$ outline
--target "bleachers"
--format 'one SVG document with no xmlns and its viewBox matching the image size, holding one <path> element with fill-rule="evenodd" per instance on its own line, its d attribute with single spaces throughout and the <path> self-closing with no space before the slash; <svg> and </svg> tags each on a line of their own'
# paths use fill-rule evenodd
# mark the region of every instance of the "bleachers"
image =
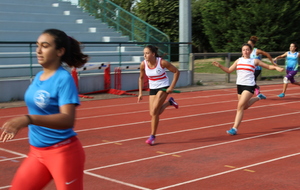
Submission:
<svg viewBox="0 0 300 190">
<path fill-rule="evenodd" d="M 32 56 L 30 56 L 30 49 L 29 44 L 5 44 L 2 42 L 35 42 L 43 30 L 50 28 L 56 28 L 64 31 L 69 35 L 82 42 L 129 42 L 128 36 L 123 36 L 105 23 L 100 20 L 90 16 L 81 9 L 69 2 L 64 2 L 56 0 L 0 0 L 0 43 L 0 71 L 0 78 L 13 77 L 20 77 L 33 75 L 41 69 L 39 66 L 35 57 L 35 44 L 32 45 Z M 142 59 L 142 48 L 136 45 L 124 44 L 120 47 L 118 43 L 114 44 L 92 44 L 84 45 L 84 52 L 91 56 L 90 62 L 110 62 L 113 70 L 114 65 L 119 66 L 121 60 L 123 64 L 135 65 L 140 63 Z M 33 70 L 28 69 L 31 63 Z"/>
</svg>

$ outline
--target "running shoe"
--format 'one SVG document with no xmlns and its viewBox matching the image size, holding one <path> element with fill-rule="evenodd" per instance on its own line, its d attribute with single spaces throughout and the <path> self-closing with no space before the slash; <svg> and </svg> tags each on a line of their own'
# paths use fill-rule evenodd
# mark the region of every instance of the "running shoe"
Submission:
<svg viewBox="0 0 300 190">
<path fill-rule="evenodd" d="M 155 136 L 153 135 L 152 135 L 146 140 L 145 144 L 146 143 L 150 145 L 153 145 L 155 140 Z"/>
<path fill-rule="evenodd" d="M 266 99 L 266 96 L 262 94 L 258 94 L 257 97 L 260 99 Z"/>
<path fill-rule="evenodd" d="M 170 105 L 173 105 L 177 110 L 179 106 L 178 105 L 175 101 L 173 97 L 170 97 L 169 100 Z"/>
<path fill-rule="evenodd" d="M 260 87 L 258 85 L 255 89 L 255 94 L 258 95 L 260 94 Z"/>
<path fill-rule="evenodd" d="M 285 93 L 282 93 L 277 96 L 281 98 L 285 97 Z"/>
<path fill-rule="evenodd" d="M 237 130 L 234 128 L 229 129 L 231 130 L 225 131 L 229 134 L 232 135 L 236 135 L 237 134 Z"/>
</svg>

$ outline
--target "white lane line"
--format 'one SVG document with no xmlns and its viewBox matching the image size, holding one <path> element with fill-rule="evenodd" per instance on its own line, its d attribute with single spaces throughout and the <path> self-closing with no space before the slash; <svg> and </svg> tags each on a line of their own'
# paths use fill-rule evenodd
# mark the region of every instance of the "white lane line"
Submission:
<svg viewBox="0 0 300 190">
<path fill-rule="evenodd" d="M 0 148 L 0 151 L 8 152 L 8 153 L 17 155 L 24 158 L 25 157 L 27 157 L 27 155 L 13 151 L 2 148 Z"/>
<path fill-rule="evenodd" d="M 142 161 L 149 160 L 157 158 L 171 155 L 175 154 L 179 154 L 197 150 L 213 147 L 223 145 L 234 143 L 247 140 L 259 138 L 267 136 L 269 136 L 282 133 L 291 131 L 300 130 L 300 127 L 297 128 L 289 129 L 265 134 L 239 139 L 213 144 L 208 145 L 204 146 L 196 147 L 194 148 L 177 151 L 155 156 L 138 159 L 125 162 L 122 162 L 114 164 L 99 167 L 87 169 L 84 171 L 91 171 L 114 167 L 118 166 L 123 165 L 134 163 Z"/>
<path fill-rule="evenodd" d="M 150 121 L 148 120 L 146 121 L 141 121 L 132 123 L 128 123 L 115 125 L 105 126 L 92 128 L 77 130 L 74 131 L 78 133 L 80 132 L 83 132 L 95 130 L 100 130 L 104 129 L 120 127 L 127 126 L 135 125 L 139 124 L 150 123 Z M 197 116 L 213 114 L 227 112 L 232 111 L 236 111 L 236 109 L 232 109 L 230 110 L 220 111 L 203 113 L 190 115 L 176 117 L 161 119 L 159 120 L 162 121 L 176 119 L 186 118 L 189 117 L 193 117 Z M 291 101 L 293 102 L 288 102 L 273 104 L 264 105 L 251 107 L 248 109 L 254 109 L 263 107 L 276 106 L 290 104 L 296 103 L 300 101 Z M 27 140 L 28 138 L 29 137 L 26 137 L 22 138 L 16 138 L 9 141 L 14 141 Z M 135 139 L 146 138 L 144 137 L 137 137 L 139 138 L 135 138 Z M 292 114 L 294 113 L 288 113 L 290 114 L 285 114 L 287 115 Z M 92 116 L 95 117 L 102 117 L 100 116 Z M 87 117 L 83 118 L 86 119 L 90 119 Z M 232 124 L 232 122 L 228 123 L 226 124 Z M 216 103 L 217 102 L 213 103 L 216 104 Z M 245 122 L 245 120 L 242 121 Z M 98 145 L 99 144 L 95 145 L 98 146 Z M 218 102 L 221 103 L 223 102 Z M 222 124 L 217 124 L 220 125 Z M 118 141 L 121 142 L 123 141 Z M 2 143 L 1 141 L 0 144 Z M 226 100 L 225 102 L 227 102 Z M 297 111 L 296 113 L 298 113 Z M 265 118 L 267 118 L 266 116 Z M 176 131 L 175 132 L 176 134 Z"/>
<path fill-rule="evenodd" d="M 111 128 L 119 127 L 124 126 L 140 124 L 145 123 L 149 123 L 152 121 L 148 120 L 146 121 L 142 121 L 130 123 L 121 124 L 106 126 L 91 128 L 83 129 L 74 131 L 77 132 L 82 132 L 95 130 Z M 184 118 L 200 116 L 206 115 L 217 114 L 226 112 L 230 112 L 232 111 L 236 112 L 236 108 L 234 109 L 219 111 L 218 111 L 203 113 L 196 114 L 181 116 L 168 118 L 160 119 L 160 121 L 164 121 L 176 119 L 180 119 Z M 257 106 L 249 108 L 249 109 L 253 109 L 265 107 L 274 106 L 290 104 L 298 102 L 300 102 L 300 101 L 292 101 L 294 102 L 282 103 L 271 104 L 265 105 Z"/>
<path fill-rule="evenodd" d="M 0 189 L 8 189 L 12 186 L 10 185 L 8 186 L 4 186 L 0 187 Z"/>
<path fill-rule="evenodd" d="M 20 157 L 6 158 L 0 159 L 0 162 L 9 161 L 16 162 L 20 162 L 15 159 L 21 159 L 26 158 L 22 156 Z M 26 155 L 26 157 L 27 157 L 27 156 Z"/>
<path fill-rule="evenodd" d="M 96 174 L 86 171 L 83 172 L 88 175 L 89 175 L 102 179 L 116 183 L 131 187 L 138 189 L 145 190 L 151 190 L 151 189 L 139 186 L 125 182 L 110 178 L 100 175 Z"/>
<path fill-rule="evenodd" d="M 126 106 L 135 105 L 137 104 L 135 101 L 134 103 L 120 104 L 116 104 L 104 106 L 91 107 L 85 108 L 79 108 L 77 109 L 78 111 L 85 110 L 97 109 L 109 107 L 121 107 Z M 233 93 L 228 93 L 230 94 L 219 94 L 207 96 L 198 96 L 183 98 L 178 98 L 178 100 L 190 99 L 205 98 L 215 97 L 222 96 L 233 95 Z M 24 115 L 25 114 L 20 114 L 16 115 L 10 115 L 0 116 L 0 119 L 5 118 L 16 117 Z M 288 96 L 299 95 L 300 93 L 296 93 L 292 94 L 288 94 L 290 95 Z M 148 102 L 140 102 L 139 104 L 148 104 Z M 273 89 L 271 90 L 264 90 L 267 91 L 274 91 L 278 89 Z M 231 100 L 234 101 L 238 101 L 236 100 Z M 267 98 L 270 97 L 269 95 Z M 273 96 L 276 97 L 278 96 Z M 197 104 L 200 105 L 202 104 Z M 200 92 L 202 92 L 201 90 Z M 271 97 L 273 97 L 272 95 Z"/>
<path fill-rule="evenodd" d="M 195 128 L 186 129 L 182 130 L 175 131 L 164 133 L 159 134 L 156 136 L 161 136 L 186 132 L 194 131 L 199 130 L 216 127 L 222 126 L 229 125 L 233 124 L 235 122 L 227 122 L 229 123 L 224 123 L 212 125 Z M 114 141 L 110 141 L 110 142 L 95 144 L 82 146 L 85 148 L 88 148 L 98 146 L 123 142 L 129 142 L 127 141 L 137 140 L 149 137 L 150 136 L 140 136 L 142 137 L 138 137 L 126 139 Z M 295 112 L 293 113 L 288 113 L 276 115 L 268 116 L 257 118 L 250 119 L 246 120 L 243 120 L 243 123 L 246 122 L 261 120 L 272 118 L 280 117 L 285 116 L 297 114 L 300 114 L 300 112 Z"/>
<path fill-rule="evenodd" d="M 300 152 L 296 153 L 280 157 L 269 160 L 264 161 L 249 165 L 241 167 L 227 171 L 218 173 L 203 177 L 179 183 L 164 187 L 156 189 L 157 190 L 162 190 L 187 184 L 199 181 L 210 178 L 226 174 L 241 170 L 252 167 L 268 163 L 284 159 L 291 157 L 300 155 Z"/>
<path fill-rule="evenodd" d="M 148 108 L 147 110 L 134 111 L 130 112 L 123 112 L 112 114 L 101 115 L 91 116 L 76 118 L 76 120 L 88 119 L 95 118 L 106 117 L 115 116 L 124 115 L 140 113 L 145 112 L 149 112 Z M 225 103 L 235 102 L 238 100 L 227 100 L 229 101 L 224 101 L 208 103 L 195 104 L 191 105 L 186 105 L 180 106 L 180 108 L 187 107 L 194 107 L 198 106 L 211 105 Z"/>
<path fill-rule="evenodd" d="M 132 103 L 120 104 L 115 104 L 103 106 L 90 107 L 86 108 L 80 108 L 77 110 L 84 110 L 95 109 L 111 107 L 121 107 L 133 105 L 142 104 L 147 104 L 148 106 L 149 102 L 148 101 L 145 101 L 141 102 L 138 103 L 136 102 Z M 182 98 L 176 98 L 176 100 L 194 99 L 201 98 L 209 98 L 214 97 L 225 96 L 234 95 L 234 93 L 229 93 L 227 94 L 218 94 L 212 95 L 206 96 L 208 95 L 202 96 L 197 96 Z"/>
</svg>

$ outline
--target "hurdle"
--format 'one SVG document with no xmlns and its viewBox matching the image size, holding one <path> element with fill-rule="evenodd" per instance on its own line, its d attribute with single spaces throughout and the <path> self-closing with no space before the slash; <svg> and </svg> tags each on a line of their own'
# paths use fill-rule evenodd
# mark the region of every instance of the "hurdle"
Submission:
<svg viewBox="0 0 300 190">
<path fill-rule="evenodd" d="M 78 72 L 88 70 L 97 70 L 104 69 L 104 90 L 97 91 L 80 94 L 79 93 L 79 97 L 84 98 L 94 98 L 86 95 L 109 92 L 111 84 L 110 75 L 110 63 L 108 62 L 105 63 L 97 64 L 85 64 L 83 67 L 79 68 L 72 68 L 71 70 L 71 74 L 73 78 L 75 83 L 78 90 L 79 92 L 79 77 Z"/>
<path fill-rule="evenodd" d="M 125 66 L 115 67 L 115 89 L 111 89 L 110 92 L 110 93 L 120 95 L 126 94 L 127 95 L 132 95 L 136 96 L 138 94 L 134 94 L 128 92 L 138 91 L 140 89 L 126 90 L 128 91 L 121 90 L 122 85 L 121 80 L 122 69 L 123 70 L 138 70 L 140 69 L 140 65 L 132 65 L 128 66 Z M 149 89 L 148 78 L 146 75 L 144 78 L 143 89 L 148 91 Z"/>
</svg>

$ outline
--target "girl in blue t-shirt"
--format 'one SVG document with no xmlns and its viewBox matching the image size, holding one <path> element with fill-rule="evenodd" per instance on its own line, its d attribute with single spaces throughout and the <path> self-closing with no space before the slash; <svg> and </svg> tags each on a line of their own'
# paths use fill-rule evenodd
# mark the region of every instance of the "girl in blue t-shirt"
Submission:
<svg viewBox="0 0 300 190">
<path fill-rule="evenodd" d="M 13 139 L 19 130 L 28 126 L 28 131 L 30 150 L 28 156 L 23 162 L 16 173 L 12 182 L 12 190 L 21 190 L 43 189 L 53 178 L 57 189 L 83 190 L 83 174 L 85 155 L 82 146 L 73 129 L 75 120 L 75 107 L 80 104 L 76 85 L 69 72 L 62 67 L 62 62 L 66 63 L 69 67 L 81 67 L 87 62 L 88 56 L 82 53 L 80 47 L 80 43 L 74 39 L 68 36 L 62 31 L 55 29 L 48 29 L 43 32 L 37 40 L 36 45 L 37 45 L 36 52 L 38 62 L 44 69 L 37 74 L 25 93 L 25 100 L 29 114 L 24 116 L 14 118 L 7 121 L 2 127 L 3 132 L 0 137 L 3 142 Z"/>
<path fill-rule="evenodd" d="M 285 65 L 286 73 L 287 75 L 284 77 L 283 82 L 283 89 L 282 93 L 277 96 L 281 98 L 285 97 L 285 95 L 288 85 L 288 81 L 292 82 L 291 83 L 291 84 L 298 85 L 300 86 L 300 83 L 295 81 L 294 76 L 297 74 L 298 70 L 299 59 L 300 55 L 298 51 L 297 53 L 298 47 L 299 46 L 295 43 L 291 43 L 290 46 L 290 51 L 287 52 L 275 58 L 274 61 L 277 61 L 278 59 L 286 57 Z"/>
</svg>

